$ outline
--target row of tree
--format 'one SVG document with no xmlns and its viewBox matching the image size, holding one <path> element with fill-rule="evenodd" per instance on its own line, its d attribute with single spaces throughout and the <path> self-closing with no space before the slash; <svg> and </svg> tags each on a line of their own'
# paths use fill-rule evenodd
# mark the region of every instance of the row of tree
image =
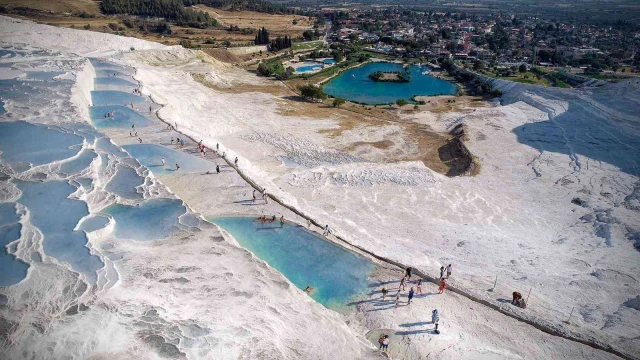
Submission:
<svg viewBox="0 0 640 360">
<path fill-rule="evenodd" d="M 269 33 L 264 26 L 263 28 L 259 29 L 254 41 L 255 45 L 266 45 L 270 43 L 269 37 Z"/>
<path fill-rule="evenodd" d="M 185 5 L 192 5 L 201 3 L 212 7 L 228 9 L 230 11 L 248 10 L 273 14 L 277 13 L 282 14 L 295 14 L 300 13 L 293 8 L 282 5 L 274 4 L 270 2 L 262 0 L 184 0 Z"/>
<path fill-rule="evenodd" d="M 182 0 L 102 0 L 100 4 L 100 10 L 105 14 L 125 14 L 163 18 L 173 21 L 178 25 L 182 26 L 199 27 L 201 28 L 216 25 L 216 20 L 211 18 L 207 12 L 186 8 Z"/>
<path fill-rule="evenodd" d="M 457 67 L 450 59 L 440 59 L 440 66 L 459 82 L 467 84 L 467 88 L 470 95 L 497 97 L 501 96 L 503 94 L 497 89 L 493 89 L 491 83 L 481 80 L 478 76 L 473 73 Z"/>
<path fill-rule="evenodd" d="M 278 51 L 283 49 L 290 48 L 292 45 L 292 41 L 286 34 L 284 38 L 280 37 L 278 37 L 274 40 L 271 41 L 269 47 L 271 51 Z"/>
</svg>

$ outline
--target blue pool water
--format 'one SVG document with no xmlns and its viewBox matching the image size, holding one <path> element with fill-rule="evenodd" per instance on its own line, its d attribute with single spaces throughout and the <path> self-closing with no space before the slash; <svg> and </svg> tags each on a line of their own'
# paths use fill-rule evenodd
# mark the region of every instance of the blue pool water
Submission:
<svg viewBox="0 0 640 360">
<path fill-rule="evenodd" d="M 296 68 L 295 73 L 302 73 L 316 70 L 322 68 L 322 65 L 318 63 L 314 62 L 304 62 L 302 66 Z"/>
<path fill-rule="evenodd" d="M 81 145 L 84 139 L 80 136 L 50 129 L 43 126 L 36 126 L 23 121 L 17 121 L 15 122 L 0 122 L 0 149 L 2 152 L 1 156 L 6 160 L 10 162 L 28 162 L 36 166 L 68 158 L 78 154 L 79 148 L 70 149 L 73 145 Z"/>
<path fill-rule="evenodd" d="M 162 239 L 180 229 L 178 222 L 178 217 L 186 213 L 186 208 L 180 200 L 159 198 L 146 201 L 134 206 L 118 204 L 114 204 L 106 208 L 103 212 L 112 216 L 115 220 L 115 235 L 120 238 L 144 241 Z"/>
<path fill-rule="evenodd" d="M 103 77 L 101 78 L 95 78 L 94 84 L 98 88 L 102 86 L 117 86 L 129 88 L 136 88 L 137 84 L 124 78 L 112 77 Z"/>
<path fill-rule="evenodd" d="M 102 67 L 98 67 L 94 64 L 96 75 L 97 78 L 108 77 L 115 77 L 112 75 L 116 74 L 115 78 L 123 78 L 128 79 L 133 72 L 124 68 L 119 67 L 111 65 L 106 65 Z"/>
<path fill-rule="evenodd" d="M 119 165 L 115 176 L 106 184 L 105 189 L 110 192 L 116 194 L 121 197 L 129 199 L 142 199 L 142 194 L 137 192 L 136 188 L 144 183 L 144 178 L 137 174 L 135 170 L 129 167 Z"/>
<path fill-rule="evenodd" d="M 206 171 L 216 167 L 212 163 L 203 159 L 196 155 L 191 155 L 180 151 L 176 151 L 167 147 L 151 144 L 133 144 L 123 146 L 124 149 L 146 167 L 154 174 L 175 174 L 176 170 L 175 164 L 177 163 L 181 166 L 178 172 L 185 172 Z M 165 167 L 161 166 L 161 159 L 165 157 Z"/>
<path fill-rule="evenodd" d="M 106 105 L 112 105 L 137 104 L 145 102 L 145 97 L 126 92 L 121 91 L 109 90 L 101 90 L 97 91 L 91 91 L 92 103 L 97 106 Z"/>
<path fill-rule="evenodd" d="M 402 65 L 398 64 L 382 62 L 373 62 L 344 72 L 324 85 L 324 92 L 330 95 L 352 101 L 369 104 L 381 104 L 394 103 L 399 99 L 404 99 L 408 101 L 415 95 L 428 95 L 455 94 L 458 90 L 453 83 L 433 77 L 427 74 L 422 74 L 427 68 L 414 65 L 410 66 L 411 81 L 406 83 L 392 82 L 376 82 L 368 78 L 370 74 L 377 71 L 387 72 L 392 71 L 403 71 Z"/>
<path fill-rule="evenodd" d="M 75 158 L 66 162 L 61 165 L 60 170 L 63 174 L 70 175 L 77 174 L 86 169 L 97 156 L 97 155 L 94 151 L 89 149 L 86 149 L 81 151 L 79 155 Z"/>
<path fill-rule="evenodd" d="M 20 238 L 22 226 L 19 222 L 20 218 L 15 211 L 15 203 L 0 203 L 0 286 L 10 286 L 18 283 L 26 277 L 29 265 L 17 259 L 6 251 L 6 246 L 11 242 Z"/>
<path fill-rule="evenodd" d="M 144 127 L 149 125 L 151 121 L 129 107 L 127 107 L 120 105 L 113 105 L 109 106 L 94 106 L 89 108 L 92 124 L 98 128 L 130 128 L 133 123 L 137 127 Z M 109 111 L 114 111 L 114 118 L 104 117 Z"/>
<path fill-rule="evenodd" d="M 309 294 L 313 299 L 329 308 L 338 309 L 342 308 L 350 302 L 355 297 L 368 291 L 368 282 L 367 277 L 374 269 L 373 263 L 346 250 L 330 243 L 307 231 L 303 228 L 286 224 L 282 229 L 278 222 L 263 225 L 259 222 L 253 222 L 253 218 L 243 217 L 213 218 L 210 220 L 231 234 L 240 244 L 283 274 L 297 287 L 304 290 L 308 285 L 315 289 Z"/>
<path fill-rule="evenodd" d="M 335 64 L 335 59 L 323 59 L 322 61 L 326 64 Z"/>
<path fill-rule="evenodd" d="M 25 79 L 30 79 L 44 81 L 53 81 L 53 78 L 60 75 L 64 74 L 64 72 L 58 71 L 45 72 L 41 71 L 28 71 L 27 70 Z"/>
<path fill-rule="evenodd" d="M 104 266 L 99 258 L 90 254 L 89 250 L 86 246 L 87 240 L 85 233 L 81 231 L 74 231 L 75 226 L 84 216 L 88 215 L 88 208 L 85 202 L 67 198 L 72 193 L 77 189 L 66 181 L 31 182 L 25 181 L 15 181 L 17 187 L 21 190 L 22 194 L 18 202 L 27 207 L 30 212 L 33 225 L 37 227 L 43 235 L 43 247 L 45 254 L 70 264 L 75 271 L 85 274 L 89 282 L 93 284 L 96 280 L 96 271 Z"/>
<path fill-rule="evenodd" d="M 105 216 L 101 215 L 93 215 L 95 216 L 90 216 L 83 219 L 79 226 L 79 229 L 84 231 L 88 233 L 104 228 L 109 222 L 109 218 Z"/>
</svg>

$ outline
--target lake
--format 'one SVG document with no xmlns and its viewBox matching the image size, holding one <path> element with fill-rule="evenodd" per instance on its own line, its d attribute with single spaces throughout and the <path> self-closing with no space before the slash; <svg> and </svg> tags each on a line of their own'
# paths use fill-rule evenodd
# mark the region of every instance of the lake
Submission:
<svg viewBox="0 0 640 360">
<path fill-rule="evenodd" d="M 401 64 L 382 62 L 373 62 L 344 72 L 327 83 L 324 87 L 324 92 L 332 96 L 345 99 L 350 101 L 368 104 L 382 104 L 393 103 L 400 99 L 410 100 L 414 95 L 451 95 L 457 93 L 457 87 L 452 82 L 436 78 L 426 73 L 429 69 L 424 66 L 411 65 L 409 69 L 411 76 L 411 82 L 375 82 L 369 78 L 369 74 L 379 71 L 385 72 L 396 71 L 404 71 Z"/>
</svg>

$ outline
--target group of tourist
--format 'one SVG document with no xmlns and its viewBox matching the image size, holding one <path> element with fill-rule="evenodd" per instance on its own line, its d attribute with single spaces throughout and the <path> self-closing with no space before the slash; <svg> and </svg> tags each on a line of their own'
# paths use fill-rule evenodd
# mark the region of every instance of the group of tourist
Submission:
<svg viewBox="0 0 640 360">
<path fill-rule="evenodd" d="M 258 198 L 257 192 L 259 195 L 265 203 L 266 205 L 268 202 L 268 194 L 265 187 L 261 192 L 258 193 L 256 189 L 253 190 L 252 201 L 255 203 Z"/>
<path fill-rule="evenodd" d="M 255 219 L 254 218 L 254 222 L 261 222 L 263 225 L 267 223 L 272 223 L 276 221 L 276 215 L 274 215 L 270 218 L 267 218 L 263 213 L 263 215 Z M 281 216 L 279 220 L 281 229 L 284 226 L 285 222 L 284 216 Z"/>
<path fill-rule="evenodd" d="M 405 275 L 400 280 L 394 303 L 397 309 L 400 305 L 400 296 L 401 292 L 406 290 L 406 288 L 411 281 L 412 273 L 412 267 L 405 268 Z M 440 269 L 440 273 L 438 293 L 443 294 L 446 287 L 446 280 L 452 275 L 452 265 L 450 264 L 445 267 L 443 265 Z M 413 286 L 409 286 L 409 291 L 407 295 L 407 305 L 410 305 L 415 295 L 423 295 L 422 288 L 423 279 L 418 277 L 414 282 L 415 288 L 415 292 Z M 434 333 L 439 334 L 440 332 L 438 328 L 439 324 L 439 310 L 433 309 L 431 315 L 431 319 L 434 326 Z M 387 352 L 389 341 L 389 336 L 382 333 L 378 341 L 380 350 Z M 385 287 L 381 288 L 382 297 L 382 301 L 385 301 L 390 290 Z"/>
</svg>

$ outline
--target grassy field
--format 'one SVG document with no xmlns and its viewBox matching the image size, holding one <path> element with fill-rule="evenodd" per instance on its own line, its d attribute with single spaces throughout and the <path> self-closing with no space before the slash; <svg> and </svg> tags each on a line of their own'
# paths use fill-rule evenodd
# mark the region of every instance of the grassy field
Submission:
<svg viewBox="0 0 640 360">
<path fill-rule="evenodd" d="M 274 32 L 291 31 L 295 33 L 300 33 L 311 28 L 314 24 L 314 20 L 310 20 L 306 17 L 298 15 L 286 15 L 262 13 L 253 11 L 228 11 L 223 9 L 213 8 L 203 5 L 196 5 L 195 8 L 208 12 L 213 17 L 223 26 L 227 27 L 232 25 L 236 25 L 240 28 L 258 28 L 264 27 L 268 30 Z"/>
<path fill-rule="evenodd" d="M 97 1 L 89 0 L 15 0 L 0 0 L 0 5 L 8 7 L 24 7 L 37 10 L 48 11 L 56 13 L 80 13 L 84 12 L 88 14 L 96 15 L 99 14 L 99 4 Z"/>
<path fill-rule="evenodd" d="M 282 15 L 261 13 L 252 11 L 240 11 L 234 12 L 197 5 L 199 9 L 207 11 L 220 22 L 219 26 L 205 29 L 190 28 L 171 25 L 172 34 L 159 34 L 149 31 L 141 30 L 137 26 L 130 28 L 125 26 L 121 16 L 106 16 L 99 13 L 99 1 L 89 0 L 0 0 L 0 5 L 7 7 L 9 16 L 33 20 L 37 22 L 55 26 L 82 29 L 89 29 L 93 31 L 118 34 L 124 36 L 133 37 L 169 45 L 179 44 L 183 40 L 191 41 L 193 46 L 213 47 L 242 46 L 252 45 L 258 29 L 264 26 L 268 29 L 272 38 L 287 35 L 294 38 L 301 38 L 302 32 L 312 26 L 316 19 L 295 15 Z M 230 25 L 237 25 L 242 31 L 229 31 Z M 297 24 L 293 25 L 294 19 Z M 81 17 L 82 12 L 86 14 Z"/>
<path fill-rule="evenodd" d="M 631 78 L 633 77 L 632 75 L 618 74 L 576 74 L 578 75 L 595 79 L 600 80 L 606 80 L 617 81 Z"/>
<path fill-rule="evenodd" d="M 293 43 L 292 46 L 293 50 L 307 50 L 315 48 L 321 46 L 324 42 L 321 40 L 317 40 L 315 41 Z"/>
<path fill-rule="evenodd" d="M 533 73 L 528 71 L 524 73 L 517 72 L 508 77 L 498 76 L 494 72 L 484 71 L 482 74 L 486 76 L 499 79 L 516 82 L 528 84 L 538 85 L 547 87 L 551 85 L 548 79 L 542 76 L 538 77 L 537 75 Z"/>
</svg>

